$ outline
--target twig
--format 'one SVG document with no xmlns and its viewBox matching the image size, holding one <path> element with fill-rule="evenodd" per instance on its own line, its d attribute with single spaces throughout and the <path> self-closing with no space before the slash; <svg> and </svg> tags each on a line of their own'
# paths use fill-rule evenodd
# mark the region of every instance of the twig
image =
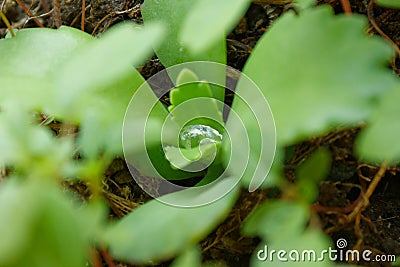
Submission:
<svg viewBox="0 0 400 267">
<path fill-rule="evenodd" d="M 40 2 L 44 8 L 47 13 L 48 11 L 49 13 L 50 9 L 46 1 L 47 0 L 40 0 Z"/>
<path fill-rule="evenodd" d="M 93 248 L 91 250 L 91 261 L 93 262 L 91 262 L 93 267 L 103 267 L 99 253 Z"/>
<path fill-rule="evenodd" d="M 349 0 L 340 0 L 341 5 L 344 11 L 344 13 L 348 14 L 352 14 L 351 6 L 349 2 Z"/>
<path fill-rule="evenodd" d="M 35 16 L 25 4 L 20 0 L 16 0 L 16 1 L 24 10 L 29 16 L 33 18 L 34 21 L 39 27 L 44 28 L 44 26 Z"/>
<path fill-rule="evenodd" d="M 54 18 L 55 24 L 57 28 L 61 27 L 62 23 L 61 16 L 60 4 L 60 0 L 53 0 L 54 16 Z"/>
<path fill-rule="evenodd" d="M 349 184 L 341 184 L 344 186 L 350 186 L 354 188 L 359 188 L 360 189 L 360 193 L 356 200 L 354 201 L 350 204 L 344 207 L 336 207 L 324 206 L 317 204 L 313 204 L 311 207 L 313 211 L 318 212 L 322 212 L 328 214 L 346 214 L 350 213 L 357 207 L 358 203 L 363 201 L 363 198 L 365 198 L 365 194 L 362 191 L 362 190 L 361 186 L 357 185 Z"/>
<path fill-rule="evenodd" d="M 367 189 L 366 193 L 365 191 L 365 195 L 368 199 L 371 197 L 377 186 L 385 174 L 387 169 L 387 165 L 386 164 L 382 164 L 378 171 L 375 175 L 372 181 Z"/>
<path fill-rule="evenodd" d="M 35 18 L 41 18 L 49 15 L 54 11 L 53 9 L 51 10 L 50 11 L 40 15 L 32 17 L 28 17 L 25 22 L 24 25 L 25 27 L 25 24 L 29 22 L 29 21 L 34 19 Z"/>
<path fill-rule="evenodd" d="M 97 30 L 101 25 L 104 21 L 113 16 L 118 15 L 124 14 L 128 13 L 132 11 L 140 8 L 140 4 L 138 4 L 133 7 L 127 10 L 122 11 L 118 11 L 112 12 L 108 14 L 99 21 L 93 30 L 91 34 L 93 36 L 94 36 Z"/>
<path fill-rule="evenodd" d="M 382 164 L 378 171 L 373 178 L 364 195 L 364 197 L 358 204 L 352 212 L 346 217 L 346 221 L 350 222 L 350 221 L 354 220 L 357 215 L 364 209 L 368 206 L 370 197 L 371 197 L 377 186 L 385 174 L 387 169 L 387 165 L 386 164 Z"/>
<path fill-rule="evenodd" d="M 81 30 L 84 31 L 85 31 L 85 21 L 86 5 L 86 0 L 82 0 L 82 9 L 81 14 L 82 12 L 81 21 Z"/>
<path fill-rule="evenodd" d="M 82 17 L 82 11 L 80 11 L 74 18 L 70 24 L 69 26 L 73 26 L 78 20 L 78 19 Z M 91 6 L 91 4 L 90 4 L 85 7 L 85 13 Z"/>
<path fill-rule="evenodd" d="M 107 264 L 110 267 L 116 267 L 116 265 L 115 265 L 111 256 L 105 248 L 101 248 L 100 251 L 102 255 L 104 260 Z"/>
</svg>

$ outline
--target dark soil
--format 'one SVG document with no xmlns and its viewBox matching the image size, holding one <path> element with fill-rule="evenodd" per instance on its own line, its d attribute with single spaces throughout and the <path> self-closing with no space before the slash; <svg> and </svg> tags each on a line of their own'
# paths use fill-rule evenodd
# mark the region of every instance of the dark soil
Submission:
<svg viewBox="0 0 400 267">
<path fill-rule="evenodd" d="M 286 164 L 286 176 L 289 181 L 295 181 L 294 173 L 295 167 L 320 146 L 325 146 L 332 152 L 333 162 L 329 177 L 319 184 L 319 197 L 313 208 L 318 217 L 321 228 L 331 236 L 333 241 L 343 237 L 349 242 L 348 246 L 360 249 L 369 249 L 378 254 L 391 254 L 400 255 L 400 168 L 388 169 L 369 200 L 369 204 L 363 211 L 358 219 L 348 221 L 349 215 L 361 198 L 380 167 L 360 162 L 353 154 L 353 145 L 359 129 L 342 129 L 321 137 L 296 145 L 294 155 Z M 258 239 L 243 237 L 240 230 L 243 221 L 258 204 L 272 195 L 279 196 L 279 192 L 269 191 L 260 191 L 251 194 L 243 191 L 239 200 L 225 222 L 221 225 L 201 243 L 204 259 L 210 261 L 224 263 L 228 266 L 248 266 L 250 257 L 258 243 Z M 252 4 L 246 15 L 227 38 L 228 56 L 228 65 L 241 70 L 258 39 L 280 15 L 291 8 L 291 4 L 265 4 Z M 111 216 L 120 217 L 150 199 L 135 183 L 128 172 L 123 159 L 115 159 L 106 174 L 105 187 L 105 195 L 112 211 Z M 89 33 L 96 35 L 104 31 L 111 25 L 124 20 L 132 20 L 141 23 L 140 5 L 142 1 L 126 0 L 109 1 L 105 0 L 86 0 L 86 7 L 84 29 Z M 384 35 L 384 38 L 400 46 L 400 11 L 379 7 L 368 1 L 350 1 L 352 12 L 366 15 L 371 23 L 367 33 Z M 54 28 L 60 19 L 62 24 L 81 28 L 82 4 L 81 0 L 61 0 L 59 18 L 54 17 L 55 12 L 49 13 L 53 6 L 50 0 L 23 1 L 35 16 L 41 16 L 37 19 L 43 26 Z M 37 23 L 32 19 L 22 7 L 12 0 L 4 0 L 2 10 L 15 28 L 38 27 Z M 157 58 L 153 57 L 140 70 L 143 76 L 147 78 L 164 68 Z M 342 13 L 343 9 L 339 0 L 320 0 L 319 4 L 331 4 L 337 13 Z M 84 184 L 72 185 L 83 194 L 88 194 Z M 4 37 L 6 30 L 5 25 L 0 20 L 0 37 Z M 393 70 L 399 74 L 400 61 L 396 60 L 392 65 Z M 358 263 L 365 266 L 390 266 L 390 264 L 364 263 Z M 158 266 L 169 266 L 168 261 Z M 116 266 L 132 266 L 120 263 Z"/>
</svg>

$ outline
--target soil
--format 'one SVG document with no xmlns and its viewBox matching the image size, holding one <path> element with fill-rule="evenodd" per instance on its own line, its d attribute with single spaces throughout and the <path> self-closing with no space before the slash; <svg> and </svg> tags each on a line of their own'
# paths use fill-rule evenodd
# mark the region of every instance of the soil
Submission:
<svg viewBox="0 0 400 267">
<path fill-rule="evenodd" d="M 318 223 L 323 230 L 331 236 L 333 241 L 344 237 L 348 242 L 348 246 L 360 249 L 371 249 L 375 254 L 400 255 L 400 167 L 388 168 L 384 173 L 381 181 L 369 199 L 369 205 L 365 205 L 360 216 L 350 219 L 351 213 L 360 202 L 370 183 L 382 170 L 381 166 L 374 166 L 359 161 L 353 154 L 354 141 L 360 129 L 341 129 L 324 136 L 315 138 L 295 146 L 294 155 L 285 165 L 286 176 L 289 181 L 295 181 L 294 171 L 298 165 L 319 147 L 326 146 L 333 154 L 333 163 L 328 178 L 319 184 L 319 197 L 312 207 L 319 218 Z M 227 266 L 248 266 L 250 257 L 260 240 L 242 236 L 240 230 L 243 220 L 263 201 L 273 196 L 279 197 L 279 191 L 272 189 L 266 191 L 261 190 L 254 193 L 242 192 L 239 200 L 227 219 L 201 243 L 204 260 L 218 262 Z M 282 14 L 291 8 L 291 4 L 283 3 L 276 0 L 266 0 L 261 4 L 252 4 L 246 15 L 227 38 L 228 58 L 228 65 L 241 70 L 258 39 L 274 22 Z M 62 24 L 81 28 L 82 4 L 81 0 L 60 0 L 60 17 L 55 17 L 56 12 L 50 12 L 54 6 L 50 0 L 30 1 L 23 1 L 25 8 L 13 0 L 3 0 L 2 10 L 15 28 L 38 27 L 38 22 L 45 27 L 54 28 L 61 19 Z M 121 217 L 150 199 L 135 183 L 128 172 L 123 159 L 117 158 L 113 162 L 106 174 L 105 187 L 105 196 L 109 203 L 111 210 L 110 216 Z M 141 24 L 140 5 L 142 1 L 128 0 L 109 1 L 105 0 L 86 0 L 84 31 L 96 35 L 104 31 L 111 25 L 124 20 L 133 20 Z M 390 42 L 400 47 L 400 11 L 379 7 L 368 1 L 350 1 L 352 12 L 366 15 L 371 23 L 367 33 L 381 35 Z M 164 68 L 157 58 L 153 57 L 140 70 L 143 76 L 147 78 Z M 337 14 L 344 12 L 340 0 L 319 0 L 318 4 L 331 4 Z M 84 195 L 88 193 L 84 184 L 69 185 Z M 393 71 L 399 74 L 400 62 L 398 58 L 392 65 Z M 0 38 L 6 35 L 6 26 L 0 20 Z M 389 262 L 384 264 L 360 262 L 364 266 L 390 266 Z M 133 266 L 118 262 L 116 266 Z M 38 17 L 36 22 L 31 19 L 32 14 Z M 168 261 L 157 266 L 169 266 Z M 31 16 L 26 13 L 26 7 L 31 11 Z"/>
</svg>

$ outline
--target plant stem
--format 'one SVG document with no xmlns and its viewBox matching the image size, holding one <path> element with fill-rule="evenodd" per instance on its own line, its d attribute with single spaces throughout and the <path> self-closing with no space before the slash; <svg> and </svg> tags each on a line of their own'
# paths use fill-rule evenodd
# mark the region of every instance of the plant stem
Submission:
<svg viewBox="0 0 400 267">
<path fill-rule="evenodd" d="M 4 13 L 0 10 L 0 16 L 3 21 L 5 24 L 7 28 L 11 34 L 12 37 L 15 37 L 15 34 L 12 27 L 11 26 L 7 18 Z"/>
<path fill-rule="evenodd" d="M 55 24 L 57 28 L 61 27 L 62 23 L 61 17 L 60 4 L 60 0 L 53 0 L 54 16 Z"/>
</svg>

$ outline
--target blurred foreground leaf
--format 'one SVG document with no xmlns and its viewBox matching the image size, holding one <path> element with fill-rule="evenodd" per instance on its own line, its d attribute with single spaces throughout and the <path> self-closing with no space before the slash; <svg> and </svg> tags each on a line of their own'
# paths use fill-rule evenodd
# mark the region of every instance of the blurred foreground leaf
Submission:
<svg viewBox="0 0 400 267">
<path fill-rule="evenodd" d="M 400 0 L 376 0 L 376 3 L 379 5 L 390 8 L 400 8 Z"/>
<path fill-rule="evenodd" d="M 210 233 L 227 215 L 235 202 L 237 195 L 237 190 L 235 189 L 226 195 L 218 200 L 204 206 L 188 208 L 170 206 L 163 203 L 158 200 L 153 200 L 147 203 L 135 210 L 105 232 L 104 240 L 110 251 L 115 257 L 129 262 L 140 263 L 149 263 L 168 259 L 174 256 L 179 252 L 197 243 Z M 163 196 L 161 199 L 176 198 L 185 197 L 187 189 L 182 191 Z M 208 198 L 209 191 L 205 191 L 202 195 L 192 196 L 196 198 Z M 224 182 L 214 185 L 213 189 L 226 186 Z M 152 223 L 148 223 L 150 219 Z"/>
<path fill-rule="evenodd" d="M 285 201 L 275 201 L 266 203 L 257 208 L 255 212 L 245 222 L 243 230 L 246 235 L 257 236 L 273 241 L 278 240 L 290 240 L 292 236 L 295 236 L 304 231 L 309 215 L 308 207 L 304 204 Z"/>
<path fill-rule="evenodd" d="M 221 37 L 228 35 L 234 27 L 245 14 L 251 2 L 250 0 L 204 0 L 196 2 L 185 19 L 181 31 L 178 35 L 181 42 L 185 45 L 192 51 L 197 54 L 206 52 L 210 47 L 216 43 L 218 43 Z"/>
<path fill-rule="evenodd" d="M 89 232 L 85 230 L 84 225 L 79 221 L 80 216 L 76 211 L 71 204 L 71 200 L 67 198 L 59 191 L 55 185 L 32 180 L 26 183 L 14 180 L 9 180 L 2 183 L 0 187 L 0 265 L 3 267 L 48 267 L 53 266 L 64 267 L 79 267 L 84 266 L 86 259 L 89 240 L 88 236 Z"/>
<path fill-rule="evenodd" d="M 299 166 L 297 170 L 297 184 L 299 188 L 300 192 L 299 194 L 301 198 L 305 200 L 309 203 L 312 203 L 317 198 L 318 194 L 318 182 L 326 178 L 330 170 L 331 164 L 331 154 L 329 150 L 325 148 L 320 148 L 316 151 Z"/>
<path fill-rule="evenodd" d="M 182 44 L 178 36 L 185 24 L 187 15 L 196 5 L 198 1 L 194 0 L 187 0 L 183 1 L 179 0 L 146 0 L 142 8 L 143 17 L 145 24 L 153 22 L 159 22 L 166 26 L 167 31 L 166 34 L 167 38 L 164 43 L 160 47 L 156 49 L 156 54 L 163 64 L 164 66 L 168 67 L 177 64 L 190 61 L 210 61 L 222 63 L 226 63 L 226 56 L 225 37 L 222 33 L 216 40 L 213 40 L 213 44 L 210 48 L 198 55 L 193 55 L 185 44 Z M 204 37 L 202 36 L 197 36 L 196 41 Z M 196 32 L 197 27 L 191 30 Z M 201 40 L 203 43 L 205 40 Z"/>
<path fill-rule="evenodd" d="M 328 237 L 325 236 L 324 233 L 316 230 L 308 229 L 300 234 L 292 236 L 291 241 L 280 239 L 273 241 L 263 240 L 253 255 L 250 262 L 250 267 L 260 267 L 265 266 L 284 267 L 288 266 L 301 267 L 311 266 L 322 267 L 331 267 L 335 266 L 329 257 L 328 248 L 332 245 Z"/>
<path fill-rule="evenodd" d="M 400 144 L 399 140 L 400 134 L 400 107 L 399 103 L 400 99 L 400 86 L 397 86 L 385 94 L 380 103 L 378 108 L 372 116 L 365 129 L 361 131 L 356 147 L 356 151 L 361 158 L 376 163 L 394 163 L 400 161 Z"/>
<path fill-rule="evenodd" d="M 51 94 L 53 82 L 51 76 L 59 71 L 59 64 L 67 61 L 71 53 L 83 45 L 93 40 L 93 37 L 77 29 L 64 26 L 57 30 L 33 28 L 18 31 L 15 38 L 0 39 L 0 55 L 1 59 L 0 70 L 0 85 L 2 93 L 0 96 L 0 105 L 6 101 L 15 101 L 19 106 L 24 105 L 28 107 L 40 107 L 45 103 L 49 103 Z"/>
<path fill-rule="evenodd" d="M 314 135 L 325 133 L 338 124 L 354 125 L 367 117 L 374 105 L 376 98 L 392 87 L 395 81 L 392 72 L 385 66 L 393 55 L 392 48 L 380 38 L 367 36 L 364 32 L 368 22 L 364 17 L 356 15 L 349 16 L 343 15 L 335 16 L 331 7 L 327 6 L 321 6 L 316 8 L 305 10 L 298 15 L 288 12 L 279 18 L 258 43 L 246 64 L 244 71 L 261 89 L 269 102 L 276 122 L 278 144 L 285 145 L 290 145 Z M 246 90 L 246 88 L 241 88 L 239 83 L 237 91 Z"/>
</svg>

